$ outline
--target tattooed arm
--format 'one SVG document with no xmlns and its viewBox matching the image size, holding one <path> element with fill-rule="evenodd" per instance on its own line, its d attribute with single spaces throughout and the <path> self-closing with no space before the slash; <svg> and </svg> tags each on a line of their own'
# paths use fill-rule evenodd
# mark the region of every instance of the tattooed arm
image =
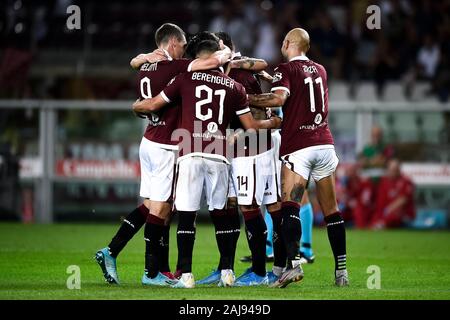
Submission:
<svg viewBox="0 0 450 320">
<path fill-rule="evenodd" d="M 268 65 L 266 61 L 262 59 L 250 58 L 246 57 L 242 57 L 242 58 L 235 60 L 230 61 L 230 67 L 233 68 L 237 68 L 249 70 L 257 72 L 264 70 Z"/>
<path fill-rule="evenodd" d="M 283 105 L 286 101 L 288 97 L 288 93 L 284 90 L 277 90 L 275 91 L 270 93 L 256 94 L 258 95 L 250 94 L 248 96 L 250 106 L 263 108 L 270 107 L 279 107 Z"/>
</svg>

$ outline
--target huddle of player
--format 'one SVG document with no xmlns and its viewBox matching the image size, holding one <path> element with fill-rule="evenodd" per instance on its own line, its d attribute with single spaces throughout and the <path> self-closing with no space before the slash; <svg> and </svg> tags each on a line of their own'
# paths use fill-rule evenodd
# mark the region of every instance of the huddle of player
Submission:
<svg viewBox="0 0 450 320">
<path fill-rule="evenodd" d="M 306 259 L 300 255 L 301 225 L 299 211 L 309 179 L 315 179 L 318 200 L 324 214 L 330 242 L 335 259 L 335 284 L 341 286 L 348 285 L 345 230 L 337 205 L 334 189 L 334 173 L 338 163 L 327 121 L 328 107 L 328 93 L 326 71 L 322 66 L 308 59 L 305 54 L 309 48 L 309 37 L 305 30 L 298 28 L 291 30 L 284 39 L 281 52 L 288 61 L 277 66 L 273 77 L 261 71 L 268 66 L 263 60 L 244 57 L 234 51 L 233 44 L 227 33 L 200 32 L 186 43 L 185 34 L 177 25 L 166 23 L 156 31 L 155 38 L 158 49 L 151 53 L 138 55 L 130 63 L 132 67 L 139 70 L 138 92 L 140 97 L 133 105 L 134 113 L 150 120 L 140 146 L 141 183 L 140 196 L 145 199 L 143 204 L 129 213 L 109 245 L 96 253 L 95 257 L 107 282 L 119 284 L 115 258 L 144 223 L 145 255 L 145 271 L 141 282 L 146 285 L 169 286 L 176 288 L 194 288 L 196 283 L 192 271 L 192 257 L 196 230 L 195 223 L 197 212 L 205 201 L 215 228 L 216 241 L 220 254 L 218 269 L 196 284 L 213 284 L 225 287 L 268 285 L 282 288 L 303 278 L 302 264 Z M 234 272 L 235 251 L 240 232 L 239 208 L 244 217 L 246 234 L 252 258 L 252 266 L 236 279 Z M 175 212 L 178 216 L 177 240 L 178 258 L 175 274 L 170 273 L 168 257 L 170 219 Z M 265 205 L 272 219 L 274 265 L 271 272 L 266 272 L 266 252 L 267 228 L 260 206 Z M 271 93 L 262 93 L 258 73 L 264 79 L 273 83 Z M 282 107 L 283 121 L 269 110 Z"/>
</svg>

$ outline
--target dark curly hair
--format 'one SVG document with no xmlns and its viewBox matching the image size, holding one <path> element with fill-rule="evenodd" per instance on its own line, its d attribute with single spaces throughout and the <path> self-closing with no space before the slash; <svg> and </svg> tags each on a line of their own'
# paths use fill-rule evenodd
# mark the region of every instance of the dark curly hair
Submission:
<svg viewBox="0 0 450 320">
<path fill-rule="evenodd" d="M 203 50 L 208 49 L 214 49 L 216 45 L 218 47 L 214 51 L 218 50 L 219 46 L 219 39 L 213 34 L 207 31 L 203 31 L 194 35 L 188 42 L 186 46 L 185 53 L 185 57 L 191 59 L 195 59 L 198 53 Z"/>
</svg>

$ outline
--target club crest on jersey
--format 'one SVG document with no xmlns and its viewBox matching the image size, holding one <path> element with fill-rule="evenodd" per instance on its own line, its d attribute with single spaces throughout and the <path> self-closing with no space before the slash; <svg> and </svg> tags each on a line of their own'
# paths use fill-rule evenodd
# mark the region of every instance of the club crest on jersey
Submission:
<svg viewBox="0 0 450 320">
<path fill-rule="evenodd" d="M 155 124 L 159 122 L 160 120 L 159 115 L 155 113 L 151 113 L 149 118 L 152 123 Z"/>
<path fill-rule="evenodd" d="M 320 124 L 322 120 L 322 117 L 320 113 L 318 113 L 315 118 L 314 121 L 316 124 Z"/>
<path fill-rule="evenodd" d="M 217 132 L 218 128 L 218 125 L 214 122 L 210 122 L 209 124 L 208 122 L 207 129 L 210 133 L 214 133 Z"/>
<path fill-rule="evenodd" d="M 281 80 L 282 78 L 282 73 L 280 72 L 275 72 L 275 75 L 274 73 L 272 83 L 274 83 Z"/>
</svg>

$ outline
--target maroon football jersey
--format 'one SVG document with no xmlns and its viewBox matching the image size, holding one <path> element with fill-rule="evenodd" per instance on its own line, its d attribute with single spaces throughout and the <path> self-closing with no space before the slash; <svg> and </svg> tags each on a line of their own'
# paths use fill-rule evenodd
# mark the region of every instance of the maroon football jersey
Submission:
<svg viewBox="0 0 450 320">
<path fill-rule="evenodd" d="M 184 129 L 189 135 L 188 145 L 182 136 L 180 143 L 180 156 L 184 156 L 188 154 L 193 154 L 214 157 L 227 161 L 226 156 L 229 151 L 227 149 L 227 129 L 233 116 L 245 114 L 250 111 L 246 94 L 245 88 L 240 84 L 218 70 L 212 70 L 200 72 L 190 72 L 179 75 L 175 79 L 170 85 L 161 92 L 162 97 L 168 102 L 175 101 L 181 98 L 181 122 L 180 127 Z"/>
<path fill-rule="evenodd" d="M 334 144 L 333 138 L 328 125 L 328 98 L 327 75 L 325 68 L 321 65 L 310 60 L 304 56 L 298 56 L 293 58 L 287 63 L 280 64 L 275 70 L 271 91 L 282 90 L 288 91 L 289 95 L 282 109 L 283 113 L 283 120 L 281 130 L 281 138 L 280 157 L 301 149 L 313 146 Z"/>
<path fill-rule="evenodd" d="M 189 71 L 191 60 L 185 59 L 176 59 L 163 61 L 151 64 L 147 63 L 143 64 L 140 68 L 138 76 L 138 94 L 142 99 L 149 98 L 156 96 L 161 92 L 174 77 L 183 72 Z M 162 144 L 176 145 L 176 142 L 171 141 L 172 132 L 178 127 L 179 122 L 178 114 L 179 110 L 177 104 L 172 104 L 158 111 L 151 114 L 149 123 L 146 129 L 144 136 L 151 141 Z"/>
<path fill-rule="evenodd" d="M 242 144 L 235 143 L 235 149 L 234 156 L 254 156 L 267 151 L 272 147 L 271 134 L 271 130 L 261 130 L 255 133 L 256 139 L 253 139 L 251 145 L 249 137 L 243 141 L 245 147 L 241 148 Z M 243 85 L 248 95 L 249 94 L 261 94 L 262 92 L 261 86 L 259 81 L 254 74 L 254 73 L 248 70 L 235 68 L 230 70 L 228 76 Z M 235 130 L 243 127 L 237 116 L 234 116 L 232 120 L 230 127 Z"/>
</svg>

